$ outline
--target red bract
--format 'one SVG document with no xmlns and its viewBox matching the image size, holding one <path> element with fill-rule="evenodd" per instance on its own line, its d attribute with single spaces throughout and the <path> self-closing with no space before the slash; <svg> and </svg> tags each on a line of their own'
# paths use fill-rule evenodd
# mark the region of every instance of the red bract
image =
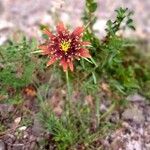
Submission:
<svg viewBox="0 0 150 150">
<path fill-rule="evenodd" d="M 42 51 L 42 54 L 47 55 L 51 58 L 50 59 L 46 66 L 49 66 L 58 60 L 60 60 L 60 64 L 63 68 L 64 71 L 66 71 L 69 67 L 72 72 L 74 68 L 73 65 L 73 61 L 76 59 L 80 59 L 80 57 L 86 58 L 90 58 L 91 57 L 88 50 L 85 47 L 91 44 L 88 42 L 82 41 L 82 39 L 84 28 L 82 27 L 78 27 L 71 33 L 65 28 L 63 23 L 59 23 L 56 28 L 57 28 L 57 32 L 56 35 L 53 34 L 46 28 L 43 30 L 45 34 L 47 34 L 49 38 L 47 42 L 44 44 L 39 46 L 39 47 Z"/>
</svg>

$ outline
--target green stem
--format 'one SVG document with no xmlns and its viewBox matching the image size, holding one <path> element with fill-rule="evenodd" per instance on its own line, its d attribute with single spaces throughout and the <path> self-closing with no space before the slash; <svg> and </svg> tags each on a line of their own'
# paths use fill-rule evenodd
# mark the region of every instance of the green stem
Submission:
<svg viewBox="0 0 150 150">
<path fill-rule="evenodd" d="M 68 69 L 66 72 L 66 76 L 67 88 L 67 98 L 70 102 L 71 96 L 71 90 L 69 78 Z"/>
<path fill-rule="evenodd" d="M 76 105 L 75 107 L 71 105 L 71 96 L 72 92 L 70 84 L 69 76 L 68 71 L 66 71 L 66 75 L 67 89 L 67 102 L 65 102 L 69 105 L 66 105 L 66 111 L 67 109 L 66 113 L 68 111 L 70 114 L 71 108 L 75 111 L 76 111 L 78 117 L 80 121 L 83 128 L 85 128 L 84 122 L 83 122 L 80 114 L 76 108 Z"/>
<path fill-rule="evenodd" d="M 68 70 L 64 73 L 66 73 L 66 77 L 67 87 L 67 103 L 69 104 L 69 108 L 70 110 L 71 102 L 71 89 L 69 77 Z"/>
<path fill-rule="evenodd" d="M 111 114 L 114 109 L 116 106 L 115 102 L 114 104 L 111 105 L 108 109 L 100 118 L 100 120 L 104 119 L 106 117 L 110 114 Z"/>
</svg>

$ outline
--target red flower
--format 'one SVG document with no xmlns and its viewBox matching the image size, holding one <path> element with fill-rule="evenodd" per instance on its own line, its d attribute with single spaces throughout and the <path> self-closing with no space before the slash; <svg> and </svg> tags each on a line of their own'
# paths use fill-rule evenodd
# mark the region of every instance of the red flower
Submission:
<svg viewBox="0 0 150 150">
<path fill-rule="evenodd" d="M 47 67 L 48 66 L 52 64 L 58 60 L 60 60 L 60 64 L 65 72 L 68 68 L 69 67 L 72 72 L 74 68 L 73 65 L 73 61 L 76 59 L 80 59 L 80 57 L 86 58 L 90 58 L 91 57 L 88 50 L 84 47 L 90 45 L 90 43 L 89 42 L 85 42 L 81 40 L 84 29 L 83 27 L 78 27 L 71 33 L 65 28 L 63 23 L 59 23 L 56 28 L 57 28 L 57 32 L 56 35 L 54 35 L 46 28 L 42 31 L 44 31 L 44 33 L 48 35 L 49 39 L 45 44 L 39 46 L 39 47 L 42 51 L 42 54 L 47 55 L 50 57 L 50 61 L 47 63 Z"/>
</svg>

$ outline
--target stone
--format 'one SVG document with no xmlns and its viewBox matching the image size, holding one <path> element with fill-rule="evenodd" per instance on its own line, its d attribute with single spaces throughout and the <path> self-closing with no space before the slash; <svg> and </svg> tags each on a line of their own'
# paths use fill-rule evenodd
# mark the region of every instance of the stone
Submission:
<svg viewBox="0 0 150 150">
<path fill-rule="evenodd" d="M 41 124 L 38 118 L 38 116 L 35 116 L 33 125 L 32 130 L 32 131 L 35 136 L 42 136 L 40 135 L 44 132 Z"/>
<path fill-rule="evenodd" d="M 128 102 L 129 101 L 134 102 L 138 102 L 145 101 L 145 98 L 140 95 L 137 93 L 130 95 L 127 97 Z"/>
<path fill-rule="evenodd" d="M 6 147 L 4 142 L 0 140 L 0 150 L 6 150 Z"/>
<path fill-rule="evenodd" d="M 23 150 L 24 144 L 19 143 L 17 144 L 13 144 L 12 150 Z"/>
<path fill-rule="evenodd" d="M 142 150 L 142 141 L 140 140 L 132 140 L 128 141 L 128 142 L 126 146 L 126 150 Z"/>
<path fill-rule="evenodd" d="M 110 146 L 112 150 L 117 150 L 124 149 L 125 145 L 125 144 L 120 138 L 116 138 L 111 144 Z"/>
<path fill-rule="evenodd" d="M 24 131 L 28 128 L 26 126 L 22 126 L 18 128 L 18 130 L 23 131 Z"/>
<path fill-rule="evenodd" d="M 145 117 L 147 122 L 150 122 L 150 106 L 146 106 L 144 109 L 144 111 Z"/>
<path fill-rule="evenodd" d="M 110 122 L 115 123 L 119 122 L 120 118 L 119 115 L 120 114 L 116 111 L 111 114 L 113 115 L 110 115 L 110 120 L 109 118 Z"/>
<path fill-rule="evenodd" d="M 144 115 L 142 110 L 140 109 L 135 105 L 132 106 L 132 107 L 125 110 L 122 115 L 122 119 L 125 120 L 131 120 L 135 122 L 135 123 L 139 123 L 140 124 L 144 123 L 145 119 Z"/>
<path fill-rule="evenodd" d="M 0 0 L 0 14 L 1 16 L 4 12 L 4 8 L 2 0 Z"/>
<path fill-rule="evenodd" d="M 107 112 L 107 107 L 103 104 L 101 104 L 100 106 L 100 110 L 103 114 L 106 110 Z"/>
<path fill-rule="evenodd" d="M 150 150 L 150 143 L 146 144 L 145 145 L 146 150 Z"/>
</svg>

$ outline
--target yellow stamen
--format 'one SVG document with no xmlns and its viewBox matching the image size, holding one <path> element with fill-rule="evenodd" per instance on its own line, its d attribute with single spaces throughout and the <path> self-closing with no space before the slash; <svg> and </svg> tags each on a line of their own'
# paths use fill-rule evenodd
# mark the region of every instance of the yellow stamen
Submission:
<svg viewBox="0 0 150 150">
<path fill-rule="evenodd" d="M 68 41 L 62 41 L 60 45 L 62 51 L 64 51 L 66 53 L 70 47 L 70 42 Z"/>
</svg>

